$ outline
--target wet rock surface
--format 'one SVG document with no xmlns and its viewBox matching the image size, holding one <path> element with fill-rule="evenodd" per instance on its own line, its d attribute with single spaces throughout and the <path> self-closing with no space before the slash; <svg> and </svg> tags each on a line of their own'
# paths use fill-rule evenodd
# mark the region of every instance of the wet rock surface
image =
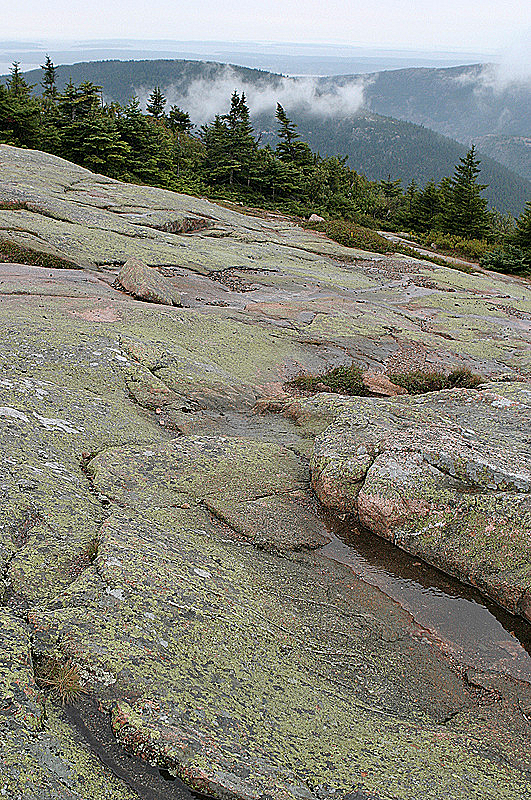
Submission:
<svg viewBox="0 0 531 800">
<path fill-rule="evenodd" d="M 320 500 L 328 507 L 357 513 L 363 526 L 480 589 L 505 608 L 531 619 L 531 454 L 529 434 L 531 427 L 531 385 L 525 383 L 506 385 L 486 384 L 478 390 L 457 389 L 430 393 L 422 397 L 395 398 L 384 405 L 360 398 L 336 403 L 330 395 L 306 403 L 313 413 L 322 405 L 337 418 L 317 439 L 312 457 L 312 484 Z"/>
<path fill-rule="evenodd" d="M 328 506 L 362 513 L 366 524 L 450 571 L 457 572 L 524 615 L 528 585 L 526 525 L 528 485 L 529 291 L 524 281 L 482 273 L 471 275 L 418 261 L 347 250 L 280 217 L 246 216 L 206 201 L 110 180 L 45 154 L 0 146 L 0 199 L 24 201 L 28 209 L 0 211 L 0 238 L 56 252 L 84 269 L 60 270 L 6 264 L 0 266 L 0 477 L 1 645 L 0 662 L 0 789 L 6 797 L 46 799 L 153 797 L 113 773 L 35 679 L 34 666 L 43 656 L 76 666 L 84 692 L 77 702 L 95 708 L 121 748 L 219 798 L 334 798 L 522 800 L 530 795 L 530 684 L 447 657 L 402 607 L 325 553 L 330 536 L 311 490 Z M 519 381 L 414 398 L 287 397 L 282 384 L 302 370 L 320 372 L 351 361 L 377 375 L 398 365 L 469 366 L 491 379 L 504 375 Z M 112 287 L 118 268 L 132 257 L 145 260 L 180 294 L 184 307 L 142 302 Z M 255 404 L 269 397 L 290 414 L 253 413 Z M 474 514 L 475 538 L 465 535 Z"/>
</svg>

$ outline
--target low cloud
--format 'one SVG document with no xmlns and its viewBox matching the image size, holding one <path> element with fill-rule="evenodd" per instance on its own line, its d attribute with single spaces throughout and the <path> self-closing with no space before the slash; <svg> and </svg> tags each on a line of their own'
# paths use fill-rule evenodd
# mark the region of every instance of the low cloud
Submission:
<svg viewBox="0 0 531 800">
<path fill-rule="evenodd" d="M 213 79 L 196 79 L 183 91 L 172 85 L 161 87 L 168 102 L 167 108 L 176 105 L 188 112 L 195 125 L 201 125 L 211 121 L 215 115 L 227 113 L 230 106 L 230 98 L 234 90 L 245 95 L 252 116 L 275 111 L 277 102 L 281 103 L 287 113 L 296 110 L 322 117 L 334 116 L 348 117 L 356 113 L 363 104 L 364 94 L 364 82 L 359 80 L 353 81 L 341 86 L 323 86 L 318 78 L 306 77 L 280 77 L 275 84 L 264 81 L 258 84 L 245 81 L 237 71 L 228 66 Z M 151 91 L 139 87 L 136 91 L 144 108 Z"/>
<path fill-rule="evenodd" d="M 528 44 L 531 40 L 531 27 L 516 37 L 504 51 L 496 63 L 486 64 L 479 68 L 471 67 L 469 71 L 454 79 L 462 85 L 473 85 L 477 92 L 491 91 L 497 94 L 508 91 L 526 88 L 531 88 L 531 48 Z"/>
</svg>

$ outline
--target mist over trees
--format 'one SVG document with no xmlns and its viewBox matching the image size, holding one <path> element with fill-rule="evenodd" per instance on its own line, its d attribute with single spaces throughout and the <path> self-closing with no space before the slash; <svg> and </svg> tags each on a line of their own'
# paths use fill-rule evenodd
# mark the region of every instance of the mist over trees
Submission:
<svg viewBox="0 0 531 800">
<path fill-rule="evenodd" d="M 15 62 L 6 85 L 0 84 L 0 142 L 44 150 L 62 156 L 94 171 L 123 180 L 155 185 L 183 192 L 207 194 L 265 208 L 278 208 L 305 218 L 315 212 L 331 219 L 341 219 L 369 227 L 412 231 L 433 238 L 433 234 L 497 244 L 509 242 L 531 258 L 530 242 L 531 212 L 530 204 L 515 227 L 514 219 L 489 211 L 479 182 L 480 164 L 473 146 L 457 165 L 453 174 L 436 183 L 429 180 L 422 188 L 412 181 L 404 190 L 400 180 L 392 176 L 372 182 L 348 166 L 346 156 L 322 157 L 311 150 L 279 102 L 276 111 L 276 143 L 262 145 L 253 128 L 245 94 L 233 91 L 227 111 L 195 131 L 187 111 L 172 105 L 167 111 L 167 101 L 158 85 L 153 88 L 144 114 L 136 97 L 125 105 L 103 103 L 101 87 L 87 80 L 76 86 L 71 80 L 60 93 L 57 89 L 54 66 L 48 56 L 42 68 L 41 97 L 36 97 Z"/>
</svg>

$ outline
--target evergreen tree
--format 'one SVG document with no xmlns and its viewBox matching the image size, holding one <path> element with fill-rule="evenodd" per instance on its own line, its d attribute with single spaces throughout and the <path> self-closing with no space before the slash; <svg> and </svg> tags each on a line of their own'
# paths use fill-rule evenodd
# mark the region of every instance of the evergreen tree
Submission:
<svg viewBox="0 0 531 800">
<path fill-rule="evenodd" d="M 170 109 L 168 116 L 168 126 L 173 132 L 188 133 L 194 128 L 193 123 L 191 122 L 189 114 L 173 104 Z"/>
<path fill-rule="evenodd" d="M 443 210 L 443 218 L 445 229 L 449 232 L 468 238 L 482 238 L 487 234 L 491 223 L 490 216 L 487 210 L 487 201 L 481 195 L 482 190 L 487 187 L 476 182 L 480 171 L 479 167 L 480 161 L 476 158 L 474 145 L 472 145 L 466 155 L 461 159 L 455 169 L 453 178 L 451 180 L 451 194 L 448 205 Z"/>
<path fill-rule="evenodd" d="M 438 217 L 441 205 L 441 197 L 439 189 L 434 181 L 429 181 L 419 193 L 417 201 L 417 213 L 415 229 L 424 232 L 428 232 L 436 229 Z"/>
<path fill-rule="evenodd" d="M 43 97 L 45 101 L 52 102 L 56 100 L 58 94 L 56 84 L 56 69 L 49 55 L 47 53 L 45 64 L 40 66 L 43 71 L 43 78 L 41 85 L 43 88 Z"/>
<path fill-rule="evenodd" d="M 71 77 L 63 92 L 58 98 L 58 104 L 61 114 L 67 119 L 73 121 L 76 115 L 77 95 L 77 91 Z"/>
<path fill-rule="evenodd" d="M 76 95 L 76 117 L 81 118 L 92 116 L 102 109 L 102 104 L 101 95 L 102 87 L 94 84 L 90 81 L 85 81 L 77 88 Z"/>
<path fill-rule="evenodd" d="M 149 98 L 146 109 L 149 114 L 156 119 L 159 119 L 163 117 L 166 103 L 166 99 L 163 95 L 159 86 L 156 86 L 153 90 Z"/>
<path fill-rule="evenodd" d="M 309 147 L 305 142 L 301 142 L 297 129 L 297 125 L 288 118 L 281 104 L 277 102 L 276 117 L 279 124 L 278 136 L 279 140 L 276 149 L 276 154 L 282 161 L 295 164 L 302 167 L 309 166 L 313 163 L 313 155 Z"/>
<path fill-rule="evenodd" d="M 230 131 L 224 118 L 217 114 L 213 122 L 209 125 L 202 126 L 200 130 L 200 137 L 205 149 L 204 171 L 208 182 L 212 181 L 215 184 L 229 184 L 233 183 L 234 170 L 239 166 L 232 153 Z"/>
<path fill-rule="evenodd" d="M 0 141 L 11 144 L 32 147 L 38 147 L 40 143 L 40 105 L 31 95 L 31 87 L 27 83 L 20 71 L 18 62 L 14 62 L 5 86 L 1 85 L 0 94 Z"/>
<path fill-rule="evenodd" d="M 231 107 L 229 113 L 225 118 L 228 126 L 228 142 L 234 163 L 230 178 L 230 183 L 239 182 L 249 186 L 254 173 L 253 167 L 256 162 L 257 146 L 244 93 L 240 96 L 235 91 L 231 98 Z"/>
<path fill-rule="evenodd" d="M 514 234 L 514 243 L 523 250 L 528 261 L 531 262 L 531 201 L 526 202 L 525 210 L 517 221 L 516 230 Z"/>
<path fill-rule="evenodd" d="M 33 86 L 30 86 L 26 81 L 20 70 L 20 63 L 15 61 L 12 65 L 10 72 L 10 76 L 6 83 L 7 90 L 9 95 L 20 100 L 29 100 Z"/>
<path fill-rule="evenodd" d="M 131 149 L 128 173 L 132 179 L 156 185 L 161 180 L 168 185 L 173 162 L 171 137 L 163 126 L 155 124 L 141 112 L 138 98 L 134 97 L 118 116 L 117 127 L 123 140 L 128 143 Z"/>
</svg>

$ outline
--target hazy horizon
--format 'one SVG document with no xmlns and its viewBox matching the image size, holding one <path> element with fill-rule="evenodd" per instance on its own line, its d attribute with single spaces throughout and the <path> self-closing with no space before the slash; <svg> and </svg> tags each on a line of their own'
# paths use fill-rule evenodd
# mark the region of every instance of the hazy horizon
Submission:
<svg viewBox="0 0 531 800">
<path fill-rule="evenodd" d="M 60 40 L 46 39 L 35 41 L 11 39 L 0 41 L 0 74 L 6 74 L 14 60 L 20 62 L 22 71 L 34 70 L 43 63 L 45 55 L 49 53 L 56 65 L 108 59 L 133 60 L 168 58 L 216 61 L 292 75 L 329 75 L 367 73 L 390 69 L 414 67 L 445 67 L 499 60 L 497 53 L 439 49 L 368 47 L 322 42 L 268 42 L 250 41 L 242 42 L 185 40 L 181 41 L 140 39 Z"/>
</svg>

